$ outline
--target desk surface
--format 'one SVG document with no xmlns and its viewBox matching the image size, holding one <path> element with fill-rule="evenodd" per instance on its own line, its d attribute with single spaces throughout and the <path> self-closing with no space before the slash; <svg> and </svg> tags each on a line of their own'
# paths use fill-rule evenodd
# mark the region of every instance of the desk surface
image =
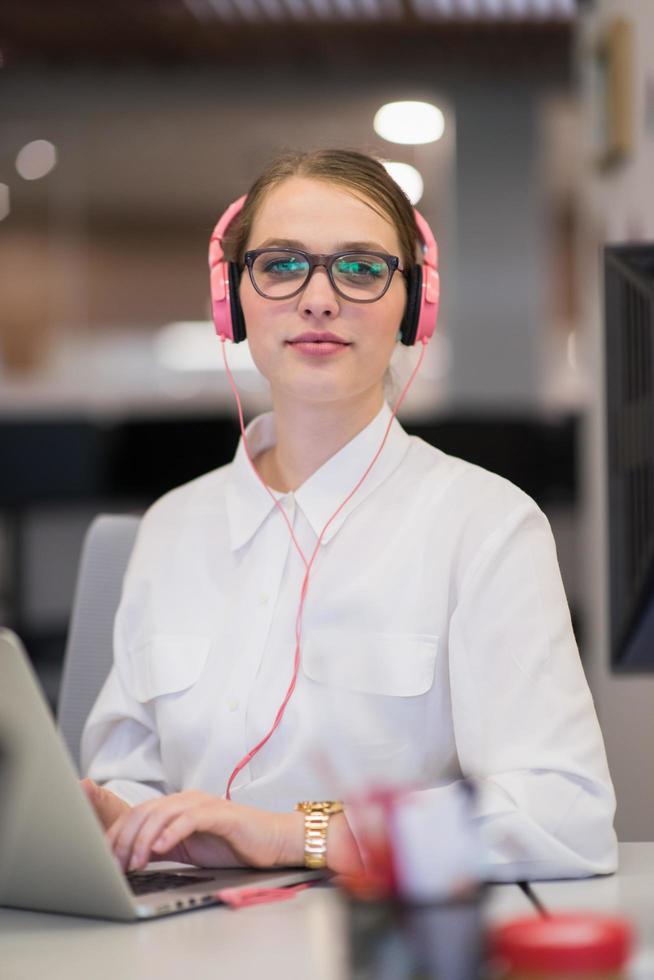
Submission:
<svg viewBox="0 0 654 980">
<path fill-rule="evenodd" d="M 149 980 L 179 980 L 187 975 L 199 980 L 236 976 L 241 980 L 260 980 L 262 975 L 290 980 L 345 980 L 344 910 L 337 891 L 325 886 L 303 891 L 287 902 L 237 910 L 214 907 L 143 923 L 127 925 L 73 917 L 0 909 L 0 980 L 29 980 L 46 975 L 51 980 L 74 980 L 91 977 L 95 980 Z M 534 884 L 533 891 L 549 911 L 582 908 L 625 913 L 635 923 L 640 939 L 636 976 L 651 979 L 654 944 L 654 843 L 620 845 L 621 866 L 617 876 L 582 880 Z M 524 893 L 515 885 L 492 886 L 486 908 L 486 921 L 496 922 L 535 911 Z"/>
<path fill-rule="evenodd" d="M 534 883 L 531 887 L 533 893 L 548 912 L 581 911 L 591 911 L 623 915 L 631 921 L 636 931 L 637 939 L 637 950 L 630 976 L 635 980 L 652 980 L 654 976 L 654 842 L 642 843 L 623 843 L 619 845 L 619 870 L 616 875 L 586 879 Z"/>
<path fill-rule="evenodd" d="M 292 980 L 346 980 L 344 908 L 336 888 L 314 886 L 286 902 L 234 910 L 216 906 L 142 923 L 122 924 L 68 916 L 0 909 L 0 979 L 5 980 L 31 980 L 42 975 L 52 980 L 88 980 L 133 980 L 178 980 L 187 976 L 197 980 L 237 977 L 241 980 L 261 980 L 262 976 Z M 533 911 L 531 903 L 517 885 L 492 886 L 486 908 L 486 921 L 499 921 Z"/>
</svg>

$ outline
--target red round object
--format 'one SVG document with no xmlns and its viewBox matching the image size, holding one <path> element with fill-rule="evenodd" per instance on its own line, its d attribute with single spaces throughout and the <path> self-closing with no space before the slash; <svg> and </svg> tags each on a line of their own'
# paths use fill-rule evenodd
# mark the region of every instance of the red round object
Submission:
<svg viewBox="0 0 654 980">
<path fill-rule="evenodd" d="M 489 951 L 491 956 L 502 960 L 513 969 L 547 971 L 568 970 L 585 971 L 598 970 L 607 971 L 620 969 L 626 962 L 631 950 L 633 935 L 630 925 L 626 920 L 590 914 L 563 914 L 542 918 L 528 917 L 510 921 L 491 930 L 489 936 Z"/>
</svg>

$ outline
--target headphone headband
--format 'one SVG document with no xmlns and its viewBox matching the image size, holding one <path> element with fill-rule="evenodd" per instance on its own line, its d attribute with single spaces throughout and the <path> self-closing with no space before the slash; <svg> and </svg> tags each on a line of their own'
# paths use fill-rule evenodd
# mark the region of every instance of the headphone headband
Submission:
<svg viewBox="0 0 654 980">
<path fill-rule="evenodd" d="M 247 198 L 247 195 L 242 195 L 229 206 L 220 218 L 214 229 L 211 238 L 212 243 L 217 241 L 220 245 L 222 251 L 222 243 L 225 233 L 234 217 L 241 211 Z"/>
<path fill-rule="evenodd" d="M 430 265 L 434 269 L 438 270 L 438 247 L 432 231 L 429 225 L 422 215 L 414 207 L 413 211 L 417 226 L 423 241 L 423 260 L 426 265 Z"/>
</svg>

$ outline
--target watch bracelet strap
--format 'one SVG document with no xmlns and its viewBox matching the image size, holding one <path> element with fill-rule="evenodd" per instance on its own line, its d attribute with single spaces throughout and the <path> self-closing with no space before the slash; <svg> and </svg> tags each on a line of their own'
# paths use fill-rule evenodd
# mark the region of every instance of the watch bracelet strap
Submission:
<svg viewBox="0 0 654 980">
<path fill-rule="evenodd" d="M 328 801 L 305 801 L 297 803 L 295 809 L 301 811 L 304 816 L 304 866 L 313 869 L 319 869 L 326 868 L 327 836 L 330 817 L 343 811 L 343 803 L 339 800 L 332 800 Z"/>
<path fill-rule="evenodd" d="M 304 813 L 305 840 L 304 849 L 305 866 L 309 868 L 320 868 L 326 866 L 327 832 L 330 818 L 330 814 L 318 810 Z"/>
</svg>

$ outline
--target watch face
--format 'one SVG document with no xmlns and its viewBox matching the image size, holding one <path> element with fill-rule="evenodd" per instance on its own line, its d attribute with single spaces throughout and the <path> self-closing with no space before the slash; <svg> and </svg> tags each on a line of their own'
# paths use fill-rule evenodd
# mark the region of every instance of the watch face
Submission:
<svg viewBox="0 0 654 980">
<path fill-rule="evenodd" d="M 306 812 L 318 811 L 330 815 L 343 811 L 343 804 L 339 801 L 305 801 L 297 804 L 296 809 Z"/>
</svg>

